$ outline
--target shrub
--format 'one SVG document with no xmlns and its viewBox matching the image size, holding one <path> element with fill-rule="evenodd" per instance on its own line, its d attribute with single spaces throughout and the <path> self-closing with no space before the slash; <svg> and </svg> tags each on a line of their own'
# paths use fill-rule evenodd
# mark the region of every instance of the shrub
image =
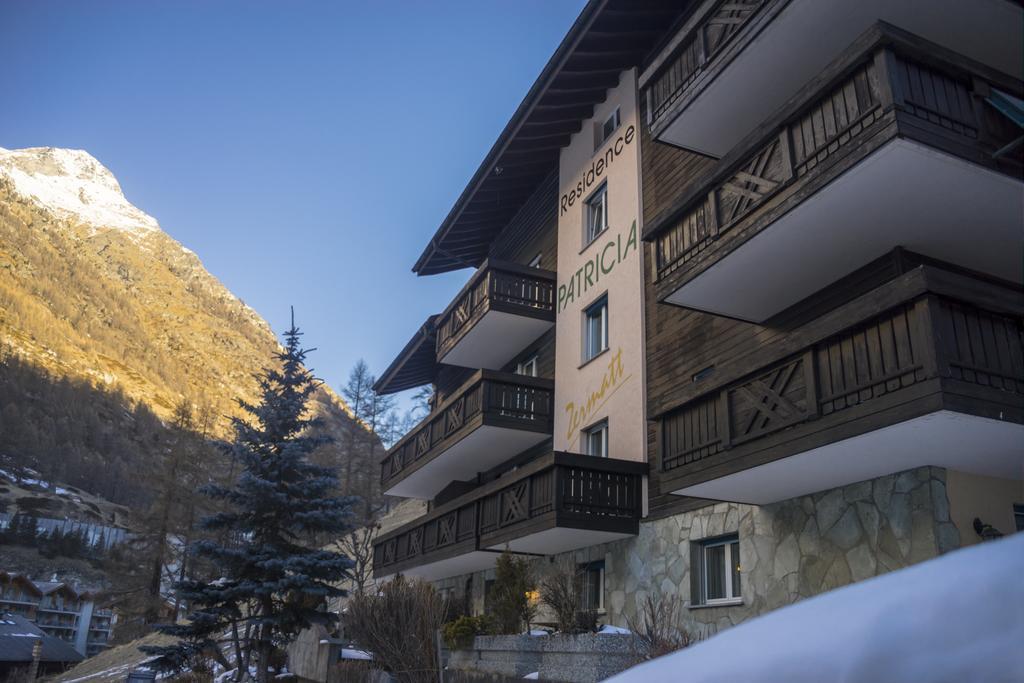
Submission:
<svg viewBox="0 0 1024 683">
<path fill-rule="evenodd" d="M 442 631 L 446 646 L 451 650 L 471 648 L 473 644 L 473 640 L 476 636 L 487 633 L 490 629 L 487 617 L 483 615 L 479 616 L 462 615 L 454 620 L 444 624 Z"/>
<path fill-rule="evenodd" d="M 581 589 L 585 573 L 570 562 L 562 562 L 543 578 L 539 585 L 540 600 L 553 611 L 559 632 L 570 634 L 588 632 L 596 630 L 597 615 L 593 610 L 583 610 Z"/>
<path fill-rule="evenodd" d="M 382 585 L 378 594 L 355 593 L 342 616 L 345 632 L 360 647 L 372 653 L 376 661 L 391 673 L 401 683 L 433 683 L 438 677 L 438 657 L 436 635 L 445 619 L 443 601 L 429 584 L 419 580 L 409 581 L 400 575 Z"/>
<path fill-rule="evenodd" d="M 370 683 L 377 678 L 374 674 L 374 668 L 371 662 L 363 660 L 341 660 L 330 665 L 328 669 L 326 679 L 327 683 Z"/>
<path fill-rule="evenodd" d="M 495 635 L 518 634 L 529 628 L 529 624 L 536 612 L 536 606 L 530 599 L 529 594 L 533 592 L 534 587 L 533 574 L 529 560 L 515 556 L 506 549 L 498 558 L 495 569 L 495 581 L 491 588 L 491 601 L 490 614 L 493 620 L 491 630 Z"/>
<path fill-rule="evenodd" d="M 682 603 L 678 596 L 658 597 L 648 595 L 636 619 L 627 616 L 628 629 L 633 633 L 637 651 L 636 656 L 639 661 L 650 660 L 684 648 L 701 639 L 700 635 L 695 638 L 682 624 Z"/>
</svg>

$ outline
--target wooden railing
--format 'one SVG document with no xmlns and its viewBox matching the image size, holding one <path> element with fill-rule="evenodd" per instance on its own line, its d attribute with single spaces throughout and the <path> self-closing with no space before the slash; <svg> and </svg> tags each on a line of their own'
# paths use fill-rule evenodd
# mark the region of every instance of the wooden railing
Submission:
<svg viewBox="0 0 1024 683">
<path fill-rule="evenodd" d="M 549 380 L 518 375 L 481 370 L 475 373 L 463 386 L 390 449 L 381 464 L 381 481 L 385 487 L 403 477 L 405 470 L 419 461 L 433 458 L 453 443 L 483 424 L 545 432 L 549 433 L 552 428 L 553 383 Z"/>
<path fill-rule="evenodd" d="M 926 294 L 828 337 L 761 370 L 690 401 L 661 419 L 661 469 L 668 472 L 679 468 L 711 466 L 732 450 L 814 420 L 832 417 L 843 420 L 839 414 L 898 393 L 929 380 L 945 378 L 995 390 L 1012 403 L 1024 397 L 1024 328 L 1021 317 L 997 313 L 943 297 Z"/>
<path fill-rule="evenodd" d="M 487 311 L 496 310 L 554 321 L 554 302 L 555 274 L 549 271 L 525 267 L 509 263 L 489 261 L 482 265 L 448 308 L 438 317 L 436 342 L 438 359 L 443 358 Z"/>
<path fill-rule="evenodd" d="M 378 539 L 374 546 L 374 571 L 378 577 L 455 554 L 489 548 L 529 533 L 562 525 L 587 529 L 634 533 L 642 513 L 642 478 L 647 466 L 643 463 L 561 453 L 552 453 L 507 474 L 401 528 Z"/>
<path fill-rule="evenodd" d="M 883 35 L 868 51 L 849 56 L 841 78 L 826 88 L 810 94 L 779 126 L 771 127 L 724 158 L 703 183 L 689 190 L 671 214 L 653 221 L 646 237 L 653 238 L 658 281 L 670 280 L 659 288 L 659 299 L 676 286 L 682 271 L 699 256 L 723 243 L 723 238 L 747 239 L 788 208 L 802 201 L 827 180 L 826 173 L 838 173 L 854 154 L 867 155 L 881 143 L 896 136 L 906 135 L 995 166 L 991 153 L 1020 133 L 992 113 L 975 93 L 976 84 L 962 67 L 928 65 L 903 53 L 899 45 Z"/>
<path fill-rule="evenodd" d="M 694 85 L 703 71 L 726 46 L 730 41 L 766 3 L 766 0 L 720 0 L 693 25 L 654 75 L 645 85 L 642 93 L 649 127 L 657 125 L 666 112 Z"/>
</svg>

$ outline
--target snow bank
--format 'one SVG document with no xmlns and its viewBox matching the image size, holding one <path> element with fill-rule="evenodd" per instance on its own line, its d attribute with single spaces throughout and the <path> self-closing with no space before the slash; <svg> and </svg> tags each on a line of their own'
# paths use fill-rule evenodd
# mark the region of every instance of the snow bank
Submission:
<svg viewBox="0 0 1024 683">
<path fill-rule="evenodd" d="M 606 624 L 601 627 L 596 633 L 603 634 L 627 635 L 631 634 L 631 631 L 625 628 L 620 627 L 612 625 Z"/>
<path fill-rule="evenodd" d="M 1024 682 L 1024 537 L 1024 533 L 962 550 L 923 563 L 812 598 L 734 627 L 690 648 L 644 664 L 609 679 L 607 683 L 669 683 L 685 679 L 686 683 L 762 682 L 813 683 L 840 681 L 847 683 L 904 682 L 911 683 Z"/>
</svg>

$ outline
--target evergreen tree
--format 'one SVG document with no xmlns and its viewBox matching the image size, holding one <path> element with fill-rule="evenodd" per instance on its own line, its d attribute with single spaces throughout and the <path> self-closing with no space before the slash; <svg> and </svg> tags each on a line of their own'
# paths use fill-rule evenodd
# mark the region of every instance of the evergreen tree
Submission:
<svg viewBox="0 0 1024 683">
<path fill-rule="evenodd" d="M 182 638 L 178 646 L 144 648 L 145 653 L 157 655 L 156 666 L 181 669 L 201 653 L 217 650 L 223 633 L 229 633 L 237 668 L 235 680 L 242 680 L 252 662 L 258 681 L 265 682 L 273 650 L 293 639 L 300 630 L 316 623 L 329 625 L 337 616 L 319 609 L 326 598 L 345 594 L 333 585 L 350 578 L 351 560 L 340 553 L 310 547 L 308 540 L 316 533 L 344 534 L 350 527 L 351 498 L 332 496 L 338 480 L 332 470 L 311 463 L 308 457 L 327 437 L 311 435 L 317 421 L 307 416 L 307 403 L 319 383 L 303 365 L 307 352 L 299 347 L 300 333 L 293 323 L 285 335 L 285 349 L 276 356 L 281 368 L 267 370 L 258 378 L 262 400 L 257 406 L 238 401 L 253 423 L 235 419 L 236 439 L 229 449 L 242 471 L 233 486 L 208 485 L 205 492 L 224 505 L 223 510 L 201 520 L 203 528 L 224 532 L 217 540 L 207 539 L 194 542 L 191 552 L 213 570 L 213 581 L 184 580 L 176 588 L 192 609 L 188 623 L 160 627 L 162 632 Z"/>
</svg>

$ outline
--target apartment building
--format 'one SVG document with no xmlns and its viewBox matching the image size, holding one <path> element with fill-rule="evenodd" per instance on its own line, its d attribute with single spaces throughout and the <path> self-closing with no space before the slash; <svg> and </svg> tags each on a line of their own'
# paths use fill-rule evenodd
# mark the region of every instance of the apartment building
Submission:
<svg viewBox="0 0 1024 683">
<path fill-rule="evenodd" d="M 87 591 L 80 592 L 68 583 L 55 580 L 47 581 L 34 581 L 23 575 L 0 571 L 0 614 L 12 614 L 23 617 L 34 623 L 46 634 L 70 644 L 80 653 L 86 656 L 92 656 L 105 649 L 112 634 L 114 615 L 111 609 L 98 605 L 93 594 Z"/>
<path fill-rule="evenodd" d="M 420 275 L 475 269 L 449 306 L 417 329 L 375 387 L 386 394 L 431 383 L 436 396 L 432 412 L 385 455 L 380 476 L 385 493 L 429 501 L 426 514 L 376 539 L 374 575 L 419 575 L 482 611 L 496 554 L 505 549 L 535 558 L 538 570 L 567 559 L 586 571 L 586 602 L 608 623 L 623 625 L 648 595 L 678 595 L 695 630 L 715 630 L 814 594 L 924 560 L 981 539 L 980 528 L 1008 534 L 1018 529 L 1024 496 L 1024 337 L 1022 181 L 1022 7 L 1008 0 L 874 1 L 831 0 L 657 1 L 596 0 L 588 3 L 413 268 Z"/>
</svg>

